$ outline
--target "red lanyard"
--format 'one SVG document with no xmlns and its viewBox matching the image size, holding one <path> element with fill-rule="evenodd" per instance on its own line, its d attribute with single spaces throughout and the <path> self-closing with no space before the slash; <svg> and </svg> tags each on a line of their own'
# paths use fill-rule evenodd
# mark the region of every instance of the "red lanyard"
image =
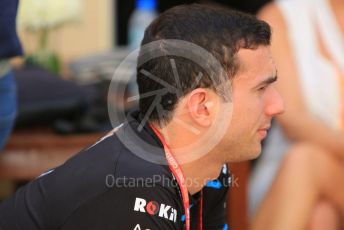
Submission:
<svg viewBox="0 0 344 230">
<path fill-rule="evenodd" d="M 203 222 L 202 223 L 203 212 L 201 211 L 203 211 L 202 207 L 203 209 L 203 192 L 201 189 L 200 193 L 199 208 L 199 230 L 202 230 L 203 228 L 202 224 Z"/>
<path fill-rule="evenodd" d="M 170 150 L 170 149 L 168 145 L 165 141 L 165 140 L 158 130 L 151 124 L 149 124 L 152 129 L 158 137 L 162 143 L 164 147 L 165 154 L 167 161 L 167 162 L 172 173 L 176 179 L 181 191 L 182 198 L 183 202 L 185 218 L 185 222 L 186 230 L 190 230 L 190 210 L 189 197 L 185 179 L 181 168 L 177 161 Z M 202 190 L 200 195 L 199 214 L 199 229 L 202 230 L 202 207 L 203 203 L 202 198 Z"/>
</svg>

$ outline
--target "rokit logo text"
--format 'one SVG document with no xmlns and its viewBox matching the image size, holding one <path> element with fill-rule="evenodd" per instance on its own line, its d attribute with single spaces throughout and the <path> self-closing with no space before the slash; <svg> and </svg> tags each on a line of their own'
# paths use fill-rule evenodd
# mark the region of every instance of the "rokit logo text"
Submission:
<svg viewBox="0 0 344 230">
<path fill-rule="evenodd" d="M 134 207 L 134 211 L 140 212 L 147 213 L 151 215 L 157 215 L 160 217 L 167 219 L 171 221 L 176 222 L 177 216 L 177 210 L 168 205 L 162 204 L 157 203 L 159 202 L 153 201 L 147 202 L 145 199 L 141 198 L 136 198 Z"/>
</svg>

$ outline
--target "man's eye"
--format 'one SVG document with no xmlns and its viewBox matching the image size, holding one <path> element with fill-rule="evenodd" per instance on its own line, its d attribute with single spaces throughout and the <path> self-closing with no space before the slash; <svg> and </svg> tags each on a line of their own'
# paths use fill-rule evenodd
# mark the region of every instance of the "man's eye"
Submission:
<svg viewBox="0 0 344 230">
<path fill-rule="evenodd" d="M 263 91 L 269 86 L 267 85 L 265 86 L 261 86 L 263 87 L 258 88 L 258 91 Z"/>
</svg>

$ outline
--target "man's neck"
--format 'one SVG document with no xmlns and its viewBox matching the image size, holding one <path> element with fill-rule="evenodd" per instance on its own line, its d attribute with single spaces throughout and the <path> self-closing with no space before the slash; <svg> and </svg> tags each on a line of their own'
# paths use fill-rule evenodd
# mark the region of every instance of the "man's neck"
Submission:
<svg viewBox="0 0 344 230">
<path fill-rule="evenodd" d="M 225 159 L 221 159 L 222 155 L 218 149 L 212 149 L 205 153 L 206 149 L 204 145 L 199 139 L 202 134 L 196 135 L 181 129 L 180 125 L 175 125 L 171 124 L 161 129 L 158 125 L 153 125 L 157 130 L 164 140 L 167 143 L 172 154 L 181 167 L 189 193 L 192 195 L 200 191 L 205 186 L 208 181 L 216 179 L 219 175 Z"/>
<path fill-rule="evenodd" d="M 192 195 L 200 191 L 205 186 L 208 181 L 216 179 L 219 176 L 222 165 L 221 163 L 210 162 L 206 158 L 208 157 L 204 157 L 204 158 L 189 163 L 183 164 L 181 164 L 181 166 L 186 182 L 189 193 Z"/>
</svg>

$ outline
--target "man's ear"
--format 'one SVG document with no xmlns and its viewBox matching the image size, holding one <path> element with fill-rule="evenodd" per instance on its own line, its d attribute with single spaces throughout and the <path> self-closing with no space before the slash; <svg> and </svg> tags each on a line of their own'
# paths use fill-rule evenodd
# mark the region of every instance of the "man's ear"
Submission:
<svg viewBox="0 0 344 230">
<path fill-rule="evenodd" d="M 187 103 L 186 105 L 189 113 L 191 117 L 195 122 L 201 126 L 205 127 L 209 127 L 212 123 L 212 115 L 211 117 L 214 103 L 213 105 L 212 97 L 210 94 L 209 90 L 201 88 L 198 88 L 192 91 L 191 91 L 187 97 Z"/>
</svg>

